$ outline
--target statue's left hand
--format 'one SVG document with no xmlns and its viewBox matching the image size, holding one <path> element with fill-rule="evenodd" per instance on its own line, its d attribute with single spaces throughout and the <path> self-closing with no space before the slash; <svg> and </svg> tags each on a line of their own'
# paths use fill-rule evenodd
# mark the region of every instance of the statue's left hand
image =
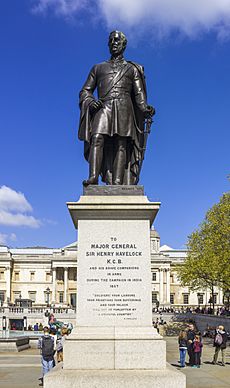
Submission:
<svg viewBox="0 0 230 388">
<path fill-rule="evenodd" d="M 103 107 L 103 105 L 101 101 L 99 100 L 93 100 L 90 104 L 89 106 L 91 114 L 94 114 L 95 113 Z"/>
<path fill-rule="evenodd" d="M 146 109 L 144 113 L 145 113 L 145 116 L 146 118 L 151 117 L 155 114 L 155 108 L 153 106 L 149 105 L 147 105 Z"/>
</svg>

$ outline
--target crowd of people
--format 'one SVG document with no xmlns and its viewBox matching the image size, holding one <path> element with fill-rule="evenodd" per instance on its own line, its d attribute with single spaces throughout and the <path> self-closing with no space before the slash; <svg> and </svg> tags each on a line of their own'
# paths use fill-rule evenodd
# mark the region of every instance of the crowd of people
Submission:
<svg viewBox="0 0 230 388">
<path fill-rule="evenodd" d="M 230 315 L 230 311 L 224 307 L 219 307 L 214 310 L 210 307 L 184 307 L 178 308 L 180 307 L 174 307 L 170 306 L 172 307 L 153 307 L 152 312 L 155 313 L 175 313 L 184 314 L 188 313 L 197 314 L 208 314 L 226 316 Z"/>
<path fill-rule="evenodd" d="M 188 365 L 194 368 L 200 368 L 203 344 L 202 336 L 200 332 L 195 330 L 194 324 L 189 324 L 188 329 L 180 331 L 178 339 L 180 359 L 180 364 L 181 368 L 185 367 L 186 354 L 188 354 Z M 215 348 L 212 364 L 217 364 L 218 358 L 219 353 L 221 353 L 221 361 L 220 365 L 225 367 L 225 351 L 227 344 L 227 338 L 228 340 L 227 334 L 224 328 L 225 327 L 221 325 L 216 328 L 215 332 L 213 345 Z"/>
<path fill-rule="evenodd" d="M 41 353 L 42 371 L 42 377 L 40 378 L 41 382 L 39 385 L 43 386 L 44 375 L 50 371 L 55 365 L 63 360 L 63 348 L 66 338 L 70 333 L 73 327 L 68 324 L 68 325 L 61 324 L 60 322 L 55 319 L 53 314 L 50 314 L 48 325 L 43 327 L 43 336 L 40 337 L 38 341 L 38 347 Z"/>
</svg>

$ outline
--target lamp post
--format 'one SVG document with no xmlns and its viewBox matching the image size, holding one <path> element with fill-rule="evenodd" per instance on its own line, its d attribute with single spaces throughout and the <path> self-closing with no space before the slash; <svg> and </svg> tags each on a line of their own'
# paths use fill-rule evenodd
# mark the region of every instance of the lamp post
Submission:
<svg viewBox="0 0 230 388">
<path fill-rule="evenodd" d="M 23 318 L 23 330 L 26 331 L 27 329 L 27 318 L 25 315 Z"/>
<path fill-rule="evenodd" d="M 2 325 L 3 331 L 5 331 L 7 327 L 7 323 L 6 316 L 3 316 L 2 319 Z"/>
<path fill-rule="evenodd" d="M 156 303 L 157 313 L 159 308 L 160 303 L 159 302 L 157 298 Z"/>
<path fill-rule="evenodd" d="M 208 302 L 210 305 L 210 315 L 212 312 L 212 307 L 213 299 L 211 296 Z"/>
<path fill-rule="evenodd" d="M 46 299 L 47 307 L 49 307 L 50 301 L 50 297 L 51 291 L 49 287 L 48 286 L 45 292 L 46 294 Z"/>
</svg>

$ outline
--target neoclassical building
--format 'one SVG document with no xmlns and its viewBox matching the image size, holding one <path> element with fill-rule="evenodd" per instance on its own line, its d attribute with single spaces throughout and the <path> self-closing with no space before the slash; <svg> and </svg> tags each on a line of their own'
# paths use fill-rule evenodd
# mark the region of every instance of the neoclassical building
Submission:
<svg viewBox="0 0 230 388">
<path fill-rule="evenodd" d="M 32 301 L 32 307 L 44 307 L 48 305 L 55 307 L 59 307 L 76 306 L 77 292 L 77 261 L 78 251 L 77 242 L 62 248 L 56 249 L 36 247 L 30 248 L 22 248 L 12 249 L 5 246 L 0 246 L 0 301 L 2 306 L 13 304 L 19 299 L 23 300 L 27 299 Z M 181 286 L 177 277 L 176 268 L 177 264 L 182 265 L 186 257 L 186 250 L 181 250 L 173 249 L 165 245 L 160 247 L 160 236 L 155 230 L 151 230 L 150 236 L 151 254 L 152 288 L 152 302 L 154 307 L 159 304 L 160 307 L 205 306 L 209 306 L 210 293 L 206 290 L 202 290 L 194 293 L 190 292 L 189 288 Z M 221 289 L 216 289 L 215 297 L 215 301 L 218 306 L 222 304 L 223 295 Z"/>
</svg>

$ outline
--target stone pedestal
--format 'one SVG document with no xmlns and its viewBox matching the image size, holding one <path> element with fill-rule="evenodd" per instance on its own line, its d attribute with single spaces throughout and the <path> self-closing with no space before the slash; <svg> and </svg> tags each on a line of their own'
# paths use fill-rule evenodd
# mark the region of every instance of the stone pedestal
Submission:
<svg viewBox="0 0 230 388">
<path fill-rule="evenodd" d="M 166 387 L 185 388 L 185 376 L 169 368 L 166 363 L 166 349 L 165 342 L 152 326 L 151 277 L 150 228 L 160 207 L 160 203 L 151 203 L 143 193 L 143 188 L 137 186 L 131 187 L 106 187 L 93 187 L 86 189 L 79 201 L 67 204 L 75 226 L 78 230 L 78 264 L 77 287 L 77 324 L 72 334 L 67 338 L 64 348 L 64 357 L 63 370 L 58 367 L 45 376 L 45 388 L 57 387 L 96 388 L 124 387 L 131 388 Z"/>
</svg>

